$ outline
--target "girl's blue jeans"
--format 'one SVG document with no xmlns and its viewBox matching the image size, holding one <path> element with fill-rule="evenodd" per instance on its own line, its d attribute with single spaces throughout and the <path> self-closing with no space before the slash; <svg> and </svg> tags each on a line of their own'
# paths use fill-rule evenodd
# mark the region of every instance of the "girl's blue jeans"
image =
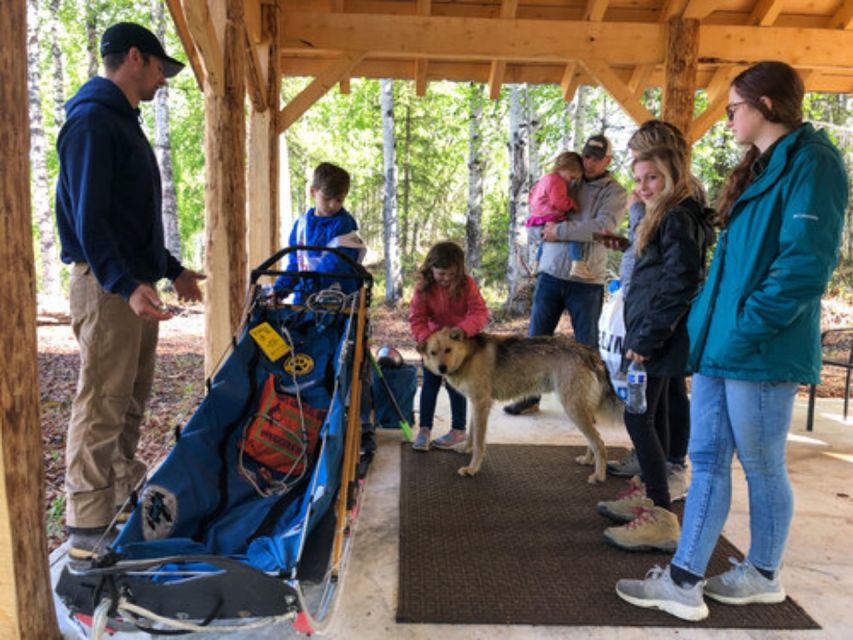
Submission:
<svg viewBox="0 0 853 640">
<path fill-rule="evenodd" d="M 797 386 L 794 382 L 745 381 L 697 375 L 693 375 L 689 450 L 693 472 L 685 509 L 680 541 L 673 562 L 676 566 L 702 577 L 730 510 L 732 490 L 731 464 L 735 451 L 745 472 L 748 488 L 750 531 L 750 545 L 747 559 L 758 568 L 774 572 L 779 568 L 793 513 L 793 494 L 785 463 L 786 443 Z"/>
<path fill-rule="evenodd" d="M 422 367 L 423 373 L 423 381 L 420 398 L 419 426 L 432 429 L 438 393 L 442 385 L 443 377 L 434 374 L 425 367 Z M 445 381 L 445 387 L 449 397 L 451 409 L 451 425 L 452 429 L 464 430 L 466 426 L 467 401 L 464 396 Z"/>
</svg>

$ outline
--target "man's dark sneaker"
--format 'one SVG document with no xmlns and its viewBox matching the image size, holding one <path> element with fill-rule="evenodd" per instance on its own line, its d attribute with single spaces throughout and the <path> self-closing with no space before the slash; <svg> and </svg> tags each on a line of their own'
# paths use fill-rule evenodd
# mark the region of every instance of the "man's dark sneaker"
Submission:
<svg viewBox="0 0 853 640">
<path fill-rule="evenodd" d="M 69 542 L 68 553 L 69 557 L 75 560 L 87 560 L 97 556 L 103 555 L 114 541 L 118 533 L 115 529 L 108 531 L 106 527 L 101 527 L 97 528 L 76 528 L 71 531 L 69 538 Z"/>
<path fill-rule="evenodd" d="M 539 411 L 539 406 L 540 396 L 532 396 L 530 397 L 526 397 L 504 407 L 503 410 L 506 414 L 513 415 L 526 415 L 535 413 Z"/>
</svg>

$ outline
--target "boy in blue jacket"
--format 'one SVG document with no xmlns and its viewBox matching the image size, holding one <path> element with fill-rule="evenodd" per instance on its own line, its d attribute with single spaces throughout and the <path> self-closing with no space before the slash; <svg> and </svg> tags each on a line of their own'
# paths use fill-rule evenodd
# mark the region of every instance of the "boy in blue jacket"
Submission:
<svg viewBox="0 0 853 640">
<path fill-rule="evenodd" d="M 316 167 L 313 174 L 310 192 L 315 204 L 293 226 L 288 243 L 290 247 L 301 245 L 335 248 L 344 252 L 356 262 L 361 262 L 366 254 L 366 246 L 358 233 L 358 226 L 354 218 L 343 206 L 350 187 L 350 177 L 347 171 L 331 163 L 323 162 Z M 287 271 L 308 271 L 334 273 L 346 273 L 353 270 L 344 260 L 332 252 L 315 250 L 309 251 L 299 250 L 288 255 Z M 296 302 L 302 301 L 304 291 L 314 284 L 307 281 L 300 282 L 286 276 L 280 276 L 273 285 L 278 295 L 285 295 L 291 291 L 296 291 Z M 320 289 L 338 288 L 345 293 L 353 293 L 358 287 L 358 280 L 346 278 L 321 278 Z"/>
</svg>

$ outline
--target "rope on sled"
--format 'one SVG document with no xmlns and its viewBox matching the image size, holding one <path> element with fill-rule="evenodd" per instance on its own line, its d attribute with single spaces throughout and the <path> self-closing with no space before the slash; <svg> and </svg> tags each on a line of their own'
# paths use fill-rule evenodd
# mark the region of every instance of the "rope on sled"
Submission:
<svg viewBox="0 0 853 640">
<path fill-rule="evenodd" d="M 201 625 L 186 621 L 162 616 L 141 606 L 129 602 L 121 597 L 117 606 L 117 611 L 129 619 L 134 619 L 138 625 L 139 618 L 143 618 L 170 628 L 189 632 L 206 633 L 238 632 L 256 629 L 295 619 L 295 613 L 290 613 L 277 616 L 266 617 L 242 624 L 234 625 Z M 157 631 L 152 629 L 137 625 L 147 631 Z"/>
</svg>

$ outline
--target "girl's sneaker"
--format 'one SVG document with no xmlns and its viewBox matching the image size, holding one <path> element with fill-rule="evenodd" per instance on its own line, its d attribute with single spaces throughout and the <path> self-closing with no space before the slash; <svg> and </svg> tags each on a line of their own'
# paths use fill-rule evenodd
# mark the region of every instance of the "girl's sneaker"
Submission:
<svg viewBox="0 0 853 640">
<path fill-rule="evenodd" d="M 428 451 L 430 447 L 430 442 L 431 430 L 425 427 L 421 427 L 418 432 L 416 437 L 412 445 L 412 448 L 417 451 Z"/>
<path fill-rule="evenodd" d="M 433 440 L 431 444 L 436 448 L 446 450 L 454 450 L 460 443 L 464 443 L 466 439 L 466 434 L 465 430 L 459 429 L 451 429 L 451 430 L 439 438 Z"/>
</svg>

